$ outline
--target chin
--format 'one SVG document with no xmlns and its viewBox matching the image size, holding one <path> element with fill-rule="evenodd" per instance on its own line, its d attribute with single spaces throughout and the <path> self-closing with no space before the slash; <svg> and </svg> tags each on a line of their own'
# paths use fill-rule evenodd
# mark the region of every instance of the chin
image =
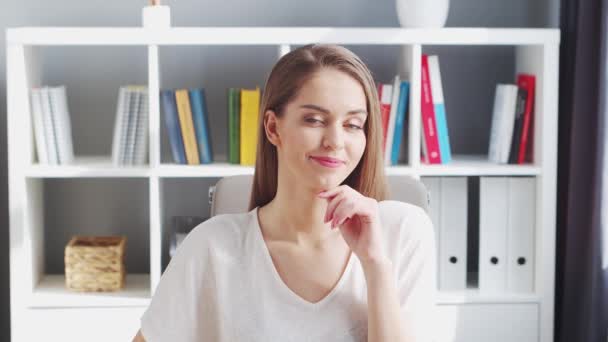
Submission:
<svg viewBox="0 0 608 342">
<path fill-rule="evenodd" d="M 348 176 L 350 172 L 346 173 L 348 165 L 344 165 L 340 168 L 335 170 L 329 169 L 324 169 L 312 163 L 315 163 L 309 159 L 306 164 L 299 168 L 299 175 L 295 178 L 305 180 L 309 187 L 315 190 L 325 190 L 332 189 L 340 185 Z"/>
<path fill-rule="evenodd" d="M 312 182 L 311 186 L 316 189 L 327 190 L 332 189 L 340 185 L 346 178 L 346 176 L 342 174 L 338 175 L 339 174 L 329 175 L 321 175 L 317 174 L 315 178 L 315 176 L 308 177 Z"/>
</svg>

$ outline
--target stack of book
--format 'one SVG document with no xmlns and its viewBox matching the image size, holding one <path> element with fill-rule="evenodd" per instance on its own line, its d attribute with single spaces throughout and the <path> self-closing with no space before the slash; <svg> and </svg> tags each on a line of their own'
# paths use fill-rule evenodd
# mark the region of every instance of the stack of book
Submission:
<svg viewBox="0 0 608 342">
<path fill-rule="evenodd" d="M 258 127 L 260 100 L 260 90 L 258 86 L 254 89 L 248 89 L 230 88 L 228 92 L 228 159 L 229 163 L 251 166 L 255 164 L 258 133 Z"/>
<path fill-rule="evenodd" d="M 409 94 L 409 81 L 402 81 L 400 75 L 395 75 L 393 84 L 377 84 L 378 91 L 380 102 L 383 136 L 383 149 L 385 165 L 397 165 L 400 153 L 400 149 L 403 136 L 408 106 Z"/>
<path fill-rule="evenodd" d="M 129 85 L 120 87 L 118 97 L 112 148 L 112 160 L 113 164 L 118 166 L 125 165 L 142 165 L 146 162 L 147 140 L 148 112 L 148 91 L 146 86 Z"/>
<path fill-rule="evenodd" d="M 507 164 L 523 164 L 527 162 L 531 162 L 531 147 L 532 129 L 533 113 L 535 90 L 535 75 L 523 74 L 517 74 L 517 85 L 513 84 L 497 84 L 495 92 L 490 137 L 490 142 L 488 156 L 489 160 L 495 163 Z"/>
<path fill-rule="evenodd" d="M 30 97 L 31 109 L 36 147 L 39 163 L 53 165 L 68 164 L 73 162 L 74 157 L 70 117 L 68 108 L 66 90 L 65 86 L 50 87 L 49 86 L 31 88 Z"/>
<path fill-rule="evenodd" d="M 180 164 L 196 165 L 201 164 L 208 164 L 213 162 L 213 156 L 210 132 L 209 117 L 204 88 L 194 88 L 192 89 L 161 90 L 160 95 L 160 99 L 163 110 L 174 162 Z"/>
<path fill-rule="evenodd" d="M 451 151 L 443 92 L 438 56 L 422 54 L 421 79 L 421 128 L 422 130 L 421 143 L 422 162 L 429 164 L 448 164 L 451 160 Z"/>
</svg>

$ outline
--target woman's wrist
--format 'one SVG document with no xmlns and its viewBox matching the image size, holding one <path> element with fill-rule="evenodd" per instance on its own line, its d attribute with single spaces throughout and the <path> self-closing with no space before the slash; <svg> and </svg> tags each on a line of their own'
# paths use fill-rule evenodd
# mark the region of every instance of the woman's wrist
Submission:
<svg viewBox="0 0 608 342">
<path fill-rule="evenodd" d="M 392 271 L 392 261 L 388 257 L 384 256 L 376 256 L 374 257 L 370 257 L 360 260 L 366 278 L 372 277 L 375 278 L 379 275 Z"/>
</svg>

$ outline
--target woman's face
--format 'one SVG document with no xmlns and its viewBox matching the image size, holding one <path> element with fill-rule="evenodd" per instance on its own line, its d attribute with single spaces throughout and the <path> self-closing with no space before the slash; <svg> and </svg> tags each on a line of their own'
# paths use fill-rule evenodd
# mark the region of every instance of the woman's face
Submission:
<svg viewBox="0 0 608 342">
<path fill-rule="evenodd" d="M 279 172 L 284 175 L 289 175 L 289 181 L 306 185 L 316 190 L 326 190 L 340 185 L 357 166 L 365 150 L 366 140 L 364 125 L 367 118 L 366 97 L 362 86 L 354 79 L 347 74 L 334 69 L 325 69 L 316 73 L 314 77 L 304 84 L 296 98 L 286 105 L 283 117 L 277 120 L 277 132 L 279 137 L 275 141 L 278 151 Z"/>
</svg>

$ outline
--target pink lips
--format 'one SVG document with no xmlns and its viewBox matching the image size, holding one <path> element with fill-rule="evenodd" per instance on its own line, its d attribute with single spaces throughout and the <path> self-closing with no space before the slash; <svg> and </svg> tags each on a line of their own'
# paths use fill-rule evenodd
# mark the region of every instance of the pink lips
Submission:
<svg viewBox="0 0 608 342">
<path fill-rule="evenodd" d="M 319 157 L 311 156 L 311 158 L 323 166 L 331 168 L 335 168 L 339 167 L 345 163 L 341 160 L 329 157 Z"/>
</svg>

